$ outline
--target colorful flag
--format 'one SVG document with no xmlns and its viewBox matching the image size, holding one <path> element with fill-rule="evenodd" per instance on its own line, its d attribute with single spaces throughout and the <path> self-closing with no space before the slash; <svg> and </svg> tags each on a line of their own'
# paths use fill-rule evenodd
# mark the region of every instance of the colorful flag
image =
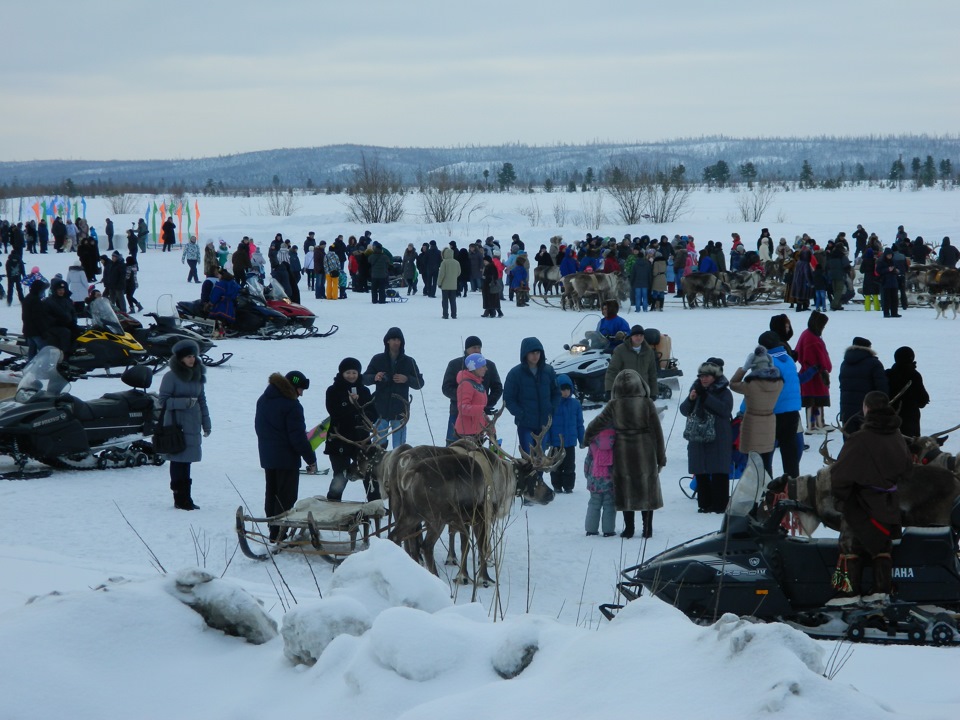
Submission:
<svg viewBox="0 0 960 720">
<path fill-rule="evenodd" d="M 189 202 L 187 202 L 184 207 L 184 211 L 187 217 L 187 230 L 189 236 L 191 233 L 192 220 L 191 217 L 191 211 L 189 206 Z"/>
<path fill-rule="evenodd" d="M 71 215 L 71 203 L 69 197 L 66 201 L 66 217 L 69 219 Z"/>
<path fill-rule="evenodd" d="M 151 212 L 151 203 L 149 200 L 147 203 L 146 210 L 143 217 L 145 221 L 149 218 L 150 218 Z"/>
<path fill-rule="evenodd" d="M 307 438 L 313 450 L 317 451 L 321 445 L 325 442 L 332 419 L 328 416 L 319 424 L 307 432 Z"/>
<path fill-rule="evenodd" d="M 152 221 L 152 235 L 154 239 L 155 244 L 159 244 L 158 239 L 156 224 L 156 220 L 158 208 L 155 200 L 153 204 Z"/>
<path fill-rule="evenodd" d="M 196 229 L 196 233 L 199 238 L 199 227 L 200 213 L 197 201 L 195 199 L 195 206 L 194 211 L 195 209 Z"/>
<path fill-rule="evenodd" d="M 47 205 L 45 200 L 41 203 L 42 214 L 44 218 L 49 214 L 48 211 Z"/>
<path fill-rule="evenodd" d="M 85 220 L 86 218 L 86 210 L 87 204 L 84 197 L 81 199 L 82 211 L 82 216 Z"/>
<path fill-rule="evenodd" d="M 182 224 L 183 204 L 184 203 L 180 202 L 177 207 L 176 213 L 178 220 L 178 242 L 182 244 L 182 238 L 183 228 Z"/>
<path fill-rule="evenodd" d="M 162 220 L 164 220 L 166 216 L 166 205 L 164 201 L 161 201 L 161 204 L 159 208 L 159 212 Z"/>
<path fill-rule="evenodd" d="M 37 219 L 38 224 L 39 223 L 40 217 L 40 206 L 39 202 L 35 202 L 31 209 L 33 209 Z"/>
</svg>

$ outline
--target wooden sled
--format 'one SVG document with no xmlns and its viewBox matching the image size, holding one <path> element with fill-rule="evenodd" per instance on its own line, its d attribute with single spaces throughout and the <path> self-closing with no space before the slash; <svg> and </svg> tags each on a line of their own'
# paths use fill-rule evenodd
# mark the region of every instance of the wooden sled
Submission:
<svg viewBox="0 0 960 720">
<path fill-rule="evenodd" d="M 236 530 L 241 551 L 249 558 L 262 561 L 281 552 L 291 551 L 320 557 L 334 565 L 338 564 L 347 556 L 369 547 L 369 538 L 386 530 L 380 527 L 380 520 L 388 513 L 382 501 L 360 502 L 332 502 L 320 496 L 300 499 L 291 510 L 270 518 L 258 518 L 245 514 L 242 506 L 236 510 Z M 270 542 L 269 526 L 277 526 L 281 529 L 278 542 Z M 258 544 L 263 550 L 254 549 Z"/>
</svg>

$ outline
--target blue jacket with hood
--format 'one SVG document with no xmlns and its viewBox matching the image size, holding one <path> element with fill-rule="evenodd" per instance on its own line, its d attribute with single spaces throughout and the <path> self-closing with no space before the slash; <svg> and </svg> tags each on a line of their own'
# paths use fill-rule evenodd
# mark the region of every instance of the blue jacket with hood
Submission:
<svg viewBox="0 0 960 720">
<path fill-rule="evenodd" d="M 583 444 L 585 429 L 581 404 L 572 392 L 570 397 L 565 398 L 561 395 L 553 415 L 553 420 L 549 435 L 549 446 L 571 448 Z M 574 385 L 567 374 L 559 374 L 556 383 L 559 390 L 568 385 L 573 391 Z"/>
<path fill-rule="evenodd" d="M 506 408 L 514 418 L 516 426 L 538 431 L 545 425 L 555 412 L 560 396 L 554 369 L 546 363 L 541 342 L 536 337 L 528 337 L 521 340 L 520 353 L 520 363 L 512 368 L 506 376 L 503 398 Z M 536 373 L 532 372 L 526 362 L 527 354 L 533 351 L 541 351 Z"/>
<path fill-rule="evenodd" d="M 774 409 L 774 414 L 779 414 L 801 410 L 801 401 L 800 384 L 795 362 L 782 345 L 767 351 L 775 366 L 781 373 L 784 383 Z"/>
</svg>

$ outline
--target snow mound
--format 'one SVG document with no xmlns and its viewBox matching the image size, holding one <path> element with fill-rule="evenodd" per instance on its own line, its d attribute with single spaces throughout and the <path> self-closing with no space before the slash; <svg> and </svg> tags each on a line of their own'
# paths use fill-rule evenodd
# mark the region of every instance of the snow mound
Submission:
<svg viewBox="0 0 960 720">
<path fill-rule="evenodd" d="M 372 616 L 363 604 L 349 596 L 335 596 L 312 603 L 299 605 L 284 614 L 281 632 L 284 642 L 284 654 L 291 662 L 313 666 L 329 644 L 337 637 L 344 634 L 354 636 L 363 635 L 371 626 Z"/>
<path fill-rule="evenodd" d="M 389 608 L 400 606 L 421 609 L 429 614 L 452 605 L 449 589 L 446 584 L 417 564 L 398 546 L 392 542 L 376 538 L 371 538 L 369 550 L 349 556 L 333 575 L 330 585 L 330 596 L 350 596 L 365 605 L 374 615 Z"/>
<path fill-rule="evenodd" d="M 277 623 L 263 611 L 262 603 L 240 587 L 229 581 L 219 579 L 204 570 L 193 568 L 179 571 L 167 588 L 172 595 L 201 615 L 208 626 L 235 637 L 241 637 L 256 645 L 267 642 L 277 636 Z"/>
</svg>

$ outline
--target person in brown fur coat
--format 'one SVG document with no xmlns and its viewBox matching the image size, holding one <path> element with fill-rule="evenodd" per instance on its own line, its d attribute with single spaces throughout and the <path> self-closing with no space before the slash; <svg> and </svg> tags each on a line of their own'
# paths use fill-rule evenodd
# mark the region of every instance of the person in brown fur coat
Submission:
<svg viewBox="0 0 960 720">
<path fill-rule="evenodd" d="M 613 480 L 616 509 L 623 512 L 625 527 L 621 537 L 632 538 L 635 532 L 635 511 L 640 510 L 643 524 L 642 533 L 644 538 L 652 537 L 652 521 L 653 511 L 663 506 L 659 477 L 659 472 L 667 463 L 663 433 L 656 408 L 640 375 L 635 370 L 624 370 L 617 375 L 611 390 L 611 400 L 586 429 L 584 444 L 589 445 L 593 438 L 603 430 L 613 428 L 616 434 L 613 450 Z"/>
</svg>

